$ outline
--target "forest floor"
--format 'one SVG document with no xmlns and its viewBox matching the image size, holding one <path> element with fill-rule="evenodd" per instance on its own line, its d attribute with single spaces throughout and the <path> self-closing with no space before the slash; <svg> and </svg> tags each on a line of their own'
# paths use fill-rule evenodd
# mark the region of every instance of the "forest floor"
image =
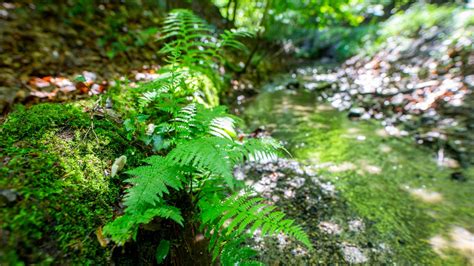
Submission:
<svg viewBox="0 0 474 266">
<path fill-rule="evenodd" d="M 102 6 L 90 15 L 78 7 L 64 10 L 62 5 L 35 5 L 4 3 L 0 8 L 1 12 L 0 27 L 0 45 L 2 53 L 0 55 L 0 111 L 7 112 L 14 103 L 60 102 L 83 99 L 103 92 L 117 80 L 137 81 L 154 79 L 154 73 L 161 63 L 160 58 L 157 54 L 160 44 L 155 40 L 158 30 L 157 26 L 163 14 L 150 11 L 143 13 L 141 9 L 123 8 L 117 5 Z M 82 75 L 83 79 L 75 79 Z"/>
</svg>

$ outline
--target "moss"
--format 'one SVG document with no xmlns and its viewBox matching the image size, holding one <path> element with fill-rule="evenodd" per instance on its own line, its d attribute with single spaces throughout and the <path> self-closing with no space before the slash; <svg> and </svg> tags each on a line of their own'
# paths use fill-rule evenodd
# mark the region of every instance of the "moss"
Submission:
<svg viewBox="0 0 474 266">
<path fill-rule="evenodd" d="M 215 107 L 219 105 L 219 100 L 218 93 L 219 95 L 219 90 L 212 81 L 209 77 L 203 74 L 196 74 L 187 80 L 187 85 L 193 88 L 199 88 L 195 91 L 200 91 L 194 95 L 194 101 L 195 101 L 208 107 Z"/>
<path fill-rule="evenodd" d="M 114 206 L 120 194 L 120 177 L 110 178 L 109 170 L 114 159 L 121 155 L 129 156 L 129 165 L 135 164 L 142 157 L 141 152 L 122 137 L 124 133 L 120 125 L 106 119 L 91 118 L 90 114 L 71 104 L 41 104 L 28 109 L 21 107 L 10 115 L 0 127 L 0 158 L 2 163 L 0 170 L 0 188 L 16 192 L 18 196 L 16 201 L 9 203 L 1 209 L 2 235 L 6 236 L 0 254 L 5 257 L 2 261 L 22 261 L 26 263 L 59 264 L 104 264 L 110 256 L 110 249 L 101 247 L 95 235 L 97 229 L 112 218 Z"/>
</svg>

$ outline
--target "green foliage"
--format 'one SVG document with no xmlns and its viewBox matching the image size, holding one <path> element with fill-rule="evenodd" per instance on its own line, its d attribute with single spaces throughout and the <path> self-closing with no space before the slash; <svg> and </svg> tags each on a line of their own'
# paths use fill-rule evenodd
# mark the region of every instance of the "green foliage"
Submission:
<svg viewBox="0 0 474 266">
<path fill-rule="evenodd" d="M 205 74 L 218 88 L 221 80 L 218 74 L 217 67 L 225 62 L 225 58 L 223 55 L 224 49 L 233 49 L 245 51 L 246 47 L 237 39 L 241 37 L 250 37 L 249 33 L 245 31 L 229 30 L 225 31 L 217 37 L 213 35 L 213 30 L 207 22 L 195 15 L 190 10 L 179 9 L 171 12 L 165 20 L 163 27 L 161 40 L 166 42 L 160 52 L 167 55 L 169 66 L 167 71 L 174 72 L 179 68 L 182 76 L 186 71 L 188 76 L 196 76 L 196 73 Z"/>
<path fill-rule="evenodd" d="M 357 12 L 358 6 L 362 1 L 356 1 L 334 0 L 330 1 L 324 0 L 298 0 L 294 1 L 280 0 L 260 0 L 256 1 L 250 0 L 214 0 L 214 2 L 220 9 L 222 14 L 229 14 L 228 21 L 231 17 L 235 17 L 234 23 L 237 27 L 246 29 L 255 32 L 260 31 L 264 32 L 264 37 L 270 40 L 281 40 L 292 36 L 296 31 L 312 29 L 319 29 L 340 24 L 358 25 L 362 21 L 363 17 Z M 236 14 L 233 14 L 234 10 L 234 5 L 229 5 L 229 1 L 233 3 L 237 2 Z M 268 3 L 269 9 L 265 21 L 262 21 Z"/>
<path fill-rule="evenodd" d="M 156 259 L 157 263 L 162 263 L 167 256 L 168 253 L 170 249 L 170 241 L 166 240 L 161 240 L 159 245 L 156 251 Z"/>
<path fill-rule="evenodd" d="M 176 146 L 176 148 L 171 151 L 168 156 L 172 160 L 183 166 L 190 166 L 199 170 L 206 171 L 219 176 L 225 179 L 229 186 L 233 187 L 232 172 L 232 163 L 237 155 L 237 154 L 230 152 L 235 142 L 223 138 L 213 137 L 202 137 L 182 142 Z"/>
<path fill-rule="evenodd" d="M 276 157 L 281 149 L 280 144 L 271 139 L 250 139 L 242 141 L 237 139 L 235 127 L 239 120 L 228 114 L 223 107 L 210 108 L 197 102 L 193 96 L 207 89 L 201 82 L 197 87 L 188 81 L 198 74 L 208 76 L 216 83 L 216 69 L 223 59 L 221 53 L 223 47 L 243 49 L 243 45 L 235 39 L 242 34 L 238 32 L 226 31 L 216 41 L 208 24 L 188 10 L 177 10 L 170 13 L 163 26 L 163 40 L 168 40 L 161 52 L 168 54 L 169 65 L 163 68 L 160 77 L 153 82 L 145 84 L 138 89 L 142 94 L 139 103 L 141 113 L 136 116 L 142 121 L 141 127 L 147 131 L 141 135 L 150 141 L 154 141 L 154 148 L 166 156 L 152 156 L 145 160 L 146 165 L 127 171 L 133 177 L 126 180 L 131 186 L 124 197 L 125 213 L 104 227 L 104 233 L 120 244 L 124 244 L 130 237 L 135 238 L 140 224 L 147 224 L 156 218 L 167 219 L 184 226 L 197 221 L 208 228 L 207 235 L 212 238 L 210 247 L 215 261 L 221 253 L 223 265 L 234 265 L 246 261 L 250 264 L 255 264 L 251 259 L 256 253 L 242 244 L 247 235 L 247 226 L 252 225 L 251 231 L 261 227 L 263 235 L 285 233 L 299 240 L 309 248 L 312 246 L 302 228 L 294 225 L 291 220 L 283 219 L 284 214 L 264 205 L 261 198 L 250 199 L 250 193 L 240 197 L 236 196 L 223 200 L 239 185 L 233 177 L 234 166 L 247 160 L 268 160 Z M 224 229 L 223 224 L 228 218 L 235 218 L 231 228 Z M 182 206 L 183 195 L 192 199 L 191 206 Z M 127 127 L 134 129 L 134 123 L 129 123 Z M 160 250 L 160 259 L 164 255 Z"/>
<path fill-rule="evenodd" d="M 242 236 L 229 239 L 223 247 L 221 253 L 221 265 L 251 265 L 260 266 L 265 264 L 255 260 L 255 258 L 258 254 L 258 252 L 251 248 L 245 245 L 245 240 L 251 236 L 249 235 L 242 235 Z"/>
<path fill-rule="evenodd" d="M 382 38 L 386 38 L 395 36 L 400 37 L 414 37 L 417 32 L 425 30 L 436 25 L 440 25 L 449 22 L 453 16 L 453 12 L 458 11 L 460 9 L 453 6 L 441 6 L 426 4 L 421 5 L 415 5 L 406 11 L 398 13 L 397 15 L 391 17 L 384 25 L 381 35 Z"/>
<path fill-rule="evenodd" d="M 216 38 L 208 24 L 188 10 L 174 10 L 166 19 L 163 26 L 161 41 L 166 41 L 161 52 L 166 55 L 169 64 L 160 69 L 158 78 L 151 82 L 143 84 L 136 90 L 139 114 L 133 114 L 126 122 L 126 127 L 129 132 L 129 137 L 136 136 L 147 144 L 152 145 L 155 151 L 165 150 L 176 144 L 176 139 L 193 137 L 193 132 L 197 129 L 203 131 L 206 127 L 215 134 L 235 135 L 227 125 L 233 125 L 236 119 L 228 115 L 223 116 L 225 111 L 222 107 L 206 111 L 201 105 L 208 107 L 218 106 L 217 94 L 223 79 L 217 74 L 218 66 L 224 63 L 223 54 L 226 49 L 244 49 L 244 45 L 236 39 L 248 35 L 244 32 L 232 31 L 226 31 Z M 194 117 L 194 108 L 198 108 L 197 117 L 198 121 L 186 121 Z M 191 106 L 185 107 L 190 101 L 199 104 L 195 107 Z"/>
<path fill-rule="evenodd" d="M 150 164 L 149 165 L 136 168 L 127 172 L 129 174 L 136 177 L 125 181 L 134 185 L 127 191 L 127 195 L 124 200 L 124 205 L 128 207 L 127 211 L 138 212 L 147 208 L 149 205 L 154 206 L 160 203 L 163 196 L 163 194 L 169 194 L 168 187 L 178 190 L 182 188 L 182 183 L 185 177 L 180 173 L 180 169 L 175 164 L 169 163 L 163 157 L 157 156 L 151 156 L 144 161 Z"/>
<path fill-rule="evenodd" d="M 300 226 L 293 225 L 294 220 L 284 219 L 285 214 L 278 211 L 274 211 L 276 207 L 265 204 L 263 198 L 251 197 L 251 193 L 246 193 L 243 195 L 236 193 L 224 200 L 215 201 L 216 197 L 208 199 L 205 195 L 199 203 L 201 210 L 201 219 L 203 226 L 207 226 L 207 236 L 210 237 L 210 247 L 214 259 L 221 253 L 221 249 L 225 247 L 227 251 L 231 250 L 230 247 L 226 247 L 228 241 L 232 246 L 236 244 L 231 241 L 235 238 L 247 233 L 252 234 L 256 229 L 261 228 L 261 236 L 274 235 L 279 233 L 283 233 L 300 241 L 310 249 L 312 248 L 311 242 L 306 234 Z"/>
<path fill-rule="evenodd" d="M 190 10 L 179 9 L 171 12 L 164 22 L 162 39 L 166 42 L 161 52 L 170 55 L 169 63 L 174 64 L 178 62 L 182 65 L 194 68 L 198 67 L 212 69 L 215 62 L 221 62 L 225 60 L 222 54 L 224 48 L 231 48 L 244 51 L 248 48 L 236 39 L 240 37 L 250 37 L 249 33 L 244 31 L 230 30 L 226 30 L 216 38 L 213 34 L 213 30 L 207 22 L 195 15 Z"/>
<path fill-rule="evenodd" d="M 422 37 L 425 38 L 430 35 L 430 31 L 438 31 L 433 41 L 445 41 L 452 44 L 456 43 L 460 36 L 467 36 L 474 37 L 474 11 L 466 8 L 453 5 L 443 5 L 415 4 L 405 11 L 402 11 L 392 16 L 386 21 L 378 25 L 379 31 L 374 31 L 369 35 L 365 37 L 365 43 L 361 44 L 362 49 L 361 52 L 371 55 L 379 50 L 392 40 L 398 42 L 400 46 L 405 48 L 410 44 L 410 40 Z M 442 55 L 435 52 L 433 55 Z"/>
<path fill-rule="evenodd" d="M 404 11 L 402 10 L 391 16 L 386 21 L 378 21 L 375 17 L 371 22 L 362 24 L 356 27 L 344 25 L 338 25 L 317 30 L 296 31 L 291 35 L 294 40 L 304 39 L 306 47 L 300 50 L 298 55 L 303 57 L 318 56 L 321 51 L 327 54 L 327 49 L 330 48 L 330 52 L 339 60 L 344 60 L 359 53 L 360 54 L 373 55 L 389 43 L 397 42 L 404 49 L 411 45 L 411 41 L 421 37 L 425 38 L 436 31 L 438 32 L 433 40 L 439 40 L 454 44 L 463 36 L 470 36 L 474 37 L 473 22 L 474 11 L 466 8 L 452 5 L 444 5 L 414 4 Z M 401 1 L 401 5 L 406 4 Z M 397 4 L 394 9 L 397 10 Z"/>
</svg>

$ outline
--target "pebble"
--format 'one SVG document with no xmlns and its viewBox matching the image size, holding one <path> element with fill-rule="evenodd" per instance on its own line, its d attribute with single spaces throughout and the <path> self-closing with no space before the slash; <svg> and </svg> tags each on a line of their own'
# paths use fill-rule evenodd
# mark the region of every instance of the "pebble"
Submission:
<svg viewBox="0 0 474 266">
<path fill-rule="evenodd" d="M 367 256 L 362 252 L 360 248 L 347 244 L 342 245 L 342 250 L 345 260 L 348 262 L 352 264 L 358 264 L 367 262 L 368 260 Z"/>
</svg>

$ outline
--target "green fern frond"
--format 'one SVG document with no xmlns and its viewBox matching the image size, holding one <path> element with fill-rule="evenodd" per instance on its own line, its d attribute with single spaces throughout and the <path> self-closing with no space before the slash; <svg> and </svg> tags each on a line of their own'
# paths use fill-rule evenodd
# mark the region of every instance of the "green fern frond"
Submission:
<svg viewBox="0 0 474 266">
<path fill-rule="evenodd" d="M 124 199 L 124 205 L 127 206 L 127 211 L 132 212 L 145 210 L 151 206 L 155 206 L 163 202 L 163 195 L 169 193 L 167 186 L 179 191 L 182 187 L 182 184 L 185 178 L 181 173 L 181 169 L 178 165 L 163 157 L 157 156 L 152 156 L 145 160 L 149 165 L 139 167 L 129 171 L 127 173 L 136 177 L 125 180 L 127 182 L 132 184 L 133 186 L 127 190 L 127 193 Z"/>
<path fill-rule="evenodd" d="M 103 231 L 104 235 L 109 236 L 118 244 L 123 245 L 131 237 L 135 240 L 139 225 L 142 224 L 146 224 L 153 220 L 154 218 L 159 217 L 166 219 L 170 219 L 183 226 L 183 222 L 184 220 L 179 209 L 175 207 L 163 204 L 152 207 L 140 212 L 136 211 L 132 212 L 127 209 L 124 215 L 121 216 L 104 226 Z"/>
<path fill-rule="evenodd" d="M 161 39 L 167 42 L 159 52 L 166 54 L 168 64 L 159 70 L 157 79 L 139 86 L 135 93 L 140 95 L 138 103 L 140 115 L 137 128 L 148 130 L 140 135 L 147 144 L 153 141 L 154 149 L 163 152 L 169 151 L 166 157 L 153 156 L 145 160 L 146 164 L 126 172 L 134 177 L 125 180 L 132 185 L 126 192 L 124 199 L 125 210 L 124 214 L 105 226 L 103 232 L 121 245 L 131 237 L 135 239 L 139 226 L 150 222 L 155 218 L 169 219 L 183 226 L 184 220 L 180 210 L 171 204 L 172 191 L 180 191 L 189 195 L 194 205 L 197 200 L 201 223 L 210 242 L 209 248 L 214 260 L 220 255 L 222 265 L 259 265 L 254 259 L 256 252 L 245 245 L 245 238 L 259 228 L 262 235 L 272 235 L 282 233 L 295 238 L 311 249 L 310 240 L 301 227 L 296 225 L 281 212 L 276 211 L 276 207 L 267 205 L 263 198 L 253 197 L 251 193 L 235 194 L 226 198 L 230 189 L 234 189 L 236 181 L 233 176 L 233 167 L 245 160 L 267 161 L 276 157 L 283 148 L 280 144 L 271 138 L 249 139 L 242 142 L 237 140 L 235 127 L 240 119 L 228 114 L 224 107 L 205 108 L 219 103 L 207 95 L 218 90 L 222 78 L 217 69 L 224 60 L 222 53 L 226 48 L 243 50 L 247 48 L 237 39 L 249 37 L 249 33 L 238 31 L 225 31 L 217 37 L 211 27 L 202 19 L 187 10 L 174 10 L 164 21 Z M 197 212 L 196 207 L 192 206 L 185 216 Z"/>
<path fill-rule="evenodd" d="M 236 137 L 236 133 L 234 123 L 235 125 L 235 121 L 233 118 L 226 116 L 222 116 L 224 117 L 218 117 L 211 120 L 209 124 L 209 132 L 211 135 L 219 137 L 224 138 L 232 139 Z"/>
<path fill-rule="evenodd" d="M 245 265 L 249 266 L 251 265 L 258 266 L 263 266 L 264 264 L 253 259 L 259 254 L 255 250 L 245 245 L 245 240 L 251 237 L 248 235 L 242 235 L 241 237 L 237 236 L 228 241 L 221 251 L 220 261 L 223 266 Z"/>
<path fill-rule="evenodd" d="M 238 30 L 226 30 L 221 34 L 220 35 L 220 40 L 221 40 L 218 45 L 218 47 L 223 48 L 232 48 L 239 51 L 243 51 L 248 52 L 248 49 L 242 42 L 238 41 L 238 38 L 247 38 L 252 37 L 252 33 L 251 35 L 248 31 Z"/>
<path fill-rule="evenodd" d="M 231 139 L 235 139 L 236 135 L 235 127 L 236 125 L 242 121 L 240 119 L 227 113 L 227 108 L 221 106 L 214 108 L 204 108 L 202 105 L 198 106 L 198 111 L 196 115 L 196 120 L 200 131 L 209 133 L 211 135 Z"/>
<path fill-rule="evenodd" d="M 244 153 L 248 154 L 248 160 L 252 161 L 263 162 L 273 161 L 274 160 L 281 155 L 281 150 L 286 151 L 283 146 L 279 142 L 272 138 L 268 137 L 261 138 L 252 138 L 245 140 L 242 146 Z"/>
<path fill-rule="evenodd" d="M 194 128 L 196 127 L 195 120 L 197 109 L 195 104 L 189 104 L 178 111 L 175 117 L 171 120 L 171 124 L 173 127 L 177 135 L 177 138 L 184 139 L 190 138 Z"/>
<path fill-rule="evenodd" d="M 169 93 L 165 94 L 161 94 L 153 106 L 156 110 L 167 113 L 171 115 L 176 115 L 178 112 L 186 102 L 183 98 L 177 97 L 173 94 L 167 94 Z"/>
<path fill-rule="evenodd" d="M 243 195 L 236 194 L 220 202 L 209 202 L 207 198 L 200 202 L 201 214 L 201 219 L 202 223 L 208 226 L 208 232 L 213 232 L 210 236 L 210 248 L 213 254 L 214 260 L 218 256 L 231 237 L 248 233 L 252 234 L 255 230 L 261 228 L 261 236 L 283 233 L 298 240 L 311 250 L 312 245 L 307 235 L 301 227 L 293 224 L 293 220 L 288 219 L 284 219 L 285 214 L 279 211 L 275 211 L 275 207 L 265 204 L 263 198 L 259 198 L 251 197 L 251 193 L 246 193 Z"/>
<path fill-rule="evenodd" d="M 181 62 L 186 61 L 192 63 L 191 59 L 196 57 L 208 60 L 215 52 L 215 43 L 212 41 L 213 37 L 211 27 L 202 19 L 189 10 L 177 9 L 169 13 L 164 22 L 163 27 L 163 35 L 161 39 L 167 41 L 166 45 L 159 51 L 164 54 L 179 53 Z"/>
<path fill-rule="evenodd" d="M 192 95 L 192 91 L 187 90 L 185 82 L 189 75 L 188 72 L 183 69 L 171 69 L 175 72 L 171 73 L 169 68 L 163 68 L 159 73 L 160 75 L 154 81 L 142 83 L 136 90 L 137 92 L 141 93 L 141 95 L 138 102 L 141 110 L 145 110 L 150 107 L 154 107 L 159 110 L 172 114 L 175 114 L 178 107 L 182 106 L 184 102 L 184 98 L 189 95 Z"/>
<path fill-rule="evenodd" d="M 222 177 L 230 187 L 234 187 L 234 181 L 232 173 L 232 170 L 235 163 L 232 159 L 233 158 L 229 152 L 230 149 L 234 146 L 234 142 L 227 139 L 215 137 L 203 137 L 195 139 L 179 143 L 168 155 L 167 157 L 180 165 L 191 166 L 198 169 L 202 169 L 218 175 Z"/>
<path fill-rule="evenodd" d="M 163 27 L 163 35 L 161 39 L 167 41 L 165 45 L 159 52 L 170 55 L 179 53 L 179 57 L 174 57 L 175 60 L 181 64 L 194 67 L 201 66 L 208 68 L 212 68 L 212 62 L 216 60 L 221 63 L 225 60 L 220 53 L 226 48 L 230 48 L 242 51 L 247 51 L 246 46 L 237 39 L 241 38 L 250 37 L 250 33 L 240 30 L 226 30 L 216 38 L 213 34 L 214 31 L 207 22 L 188 10 L 177 9 L 171 12 L 165 20 Z"/>
<path fill-rule="evenodd" d="M 122 244 L 132 236 L 134 237 L 139 225 L 148 223 L 155 217 L 159 217 L 172 220 L 183 226 L 183 219 L 179 209 L 166 204 L 162 196 L 169 193 L 168 187 L 178 190 L 182 189 L 185 179 L 180 166 L 160 156 L 151 156 L 144 161 L 149 165 L 139 167 L 129 171 L 127 173 L 136 177 L 125 180 L 133 185 L 127 192 L 124 198 L 124 205 L 127 207 L 124 215 L 116 219 L 111 223 L 104 227 L 104 231 L 111 236 L 114 241 Z"/>
</svg>

